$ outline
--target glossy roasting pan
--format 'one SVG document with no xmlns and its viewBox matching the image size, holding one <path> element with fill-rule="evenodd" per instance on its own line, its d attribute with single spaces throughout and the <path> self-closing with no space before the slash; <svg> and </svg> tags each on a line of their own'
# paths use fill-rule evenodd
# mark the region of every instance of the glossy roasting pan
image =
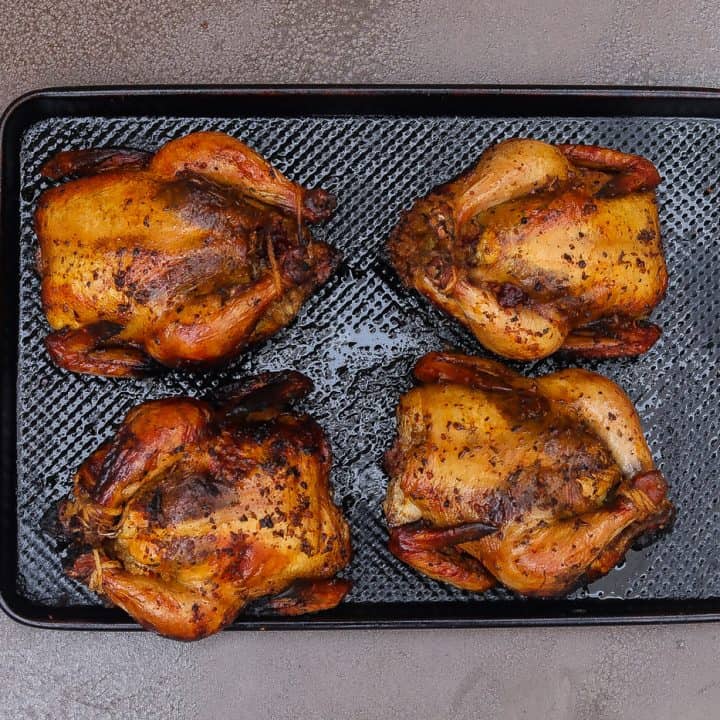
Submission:
<svg viewBox="0 0 720 720">
<path fill-rule="evenodd" d="M 75 467 L 114 429 L 131 406 L 151 398 L 177 394 L 208 395 L 242 374 L 291 367 L 309 374 L 317 388 L 304 404 L 329 432 L 335 456 L 333 478 L 336 495 L 353 527 L 354 559 L 346 573 L 355 581 L 351 595 L 336 610 L 315 616 L 280 619 L 248 613 L 233 628 L 319 628 L 477 626 L 712 620 L 720 618 L 720 476 L 718 472 L 720 321 L 720 95 L 712 90 L 441 87 L 384 88 L 310 87 L 64 89 L 40 91 L 19 99 L 5 114 L 2 126 L 2 291 L 0 539 L 0 604 L 15 620 L 44 627 L 84 629 L 137 628 L 122 611 L 104 607 L 97 597 L 65 576 L 53 522 L 56 504 L 68 492 Z M 643 420 L 656 461 L 668 479 L 678 516 L 673 530 L 651 546 L 630 551 L 624 564 L 602 579 L 560 601 L 523 600 L 501 590 L 475 596 L 420 576 L 388 553 L 381 507 L 386 481 L 379 462 L 394 433 L 394 410 L 399 394 L 410 386 L 410 367 L 423 352 L 449 346 L 476 353 L 483 351 L 466 331 L 400 286 L 381 249 L 401 210 L 432 187 L 462 171 L 487 145 L 509 136 L 530 136 L 551 141 L 602 144 L 647 156 L 661 169 L 660 214 L 671 279 L 667 297 L 652 317 L 665 329 L 662 339 L 641 359 L 583 363 L 617 381 L 630 394 Z M 91 146 L 128 146 L 152 150 L 169 139 L 199 129 L 223 130 L 245 140 L 296 181 L 333 190 L 339 202 L 335 216 L 315 232 L 344 252 L 343 268 L 304 307 L 295 323 L 219 373 L 172 372 L 145 380 L 116 380 L 70 374 L 52 365 L 42 343 L 48 330 L 40 307 L 32 213 L 45 182 L 38 176 L 41 163 L 58 150 Z M 514 366 L 531 375 L 553 371 L 564 364 L 554 359 Z"/>
</svg>

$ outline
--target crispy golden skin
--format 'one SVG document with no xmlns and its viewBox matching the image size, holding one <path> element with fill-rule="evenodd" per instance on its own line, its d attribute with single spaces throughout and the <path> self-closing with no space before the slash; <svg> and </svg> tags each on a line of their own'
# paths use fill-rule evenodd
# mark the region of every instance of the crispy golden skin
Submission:
<svg viewBox="0 0 720 720">
<path fill-rule="evenodd" d="M 541 358 L 560 350 L 587 357 L 632 356 L 646 351 L 659 338 L 660 329 L 643 321 L 661 299 L 667 286 L 667 272 L 661 243 L 654 189 L 661 180 L 654 166 L 644 158 L 594 146 L 553 145 L 526 139 L 505 140 L 482 154 L 476 166 L 456 180 L 435 189 L 406 213 L 389 240 L 389 256 L 401 279 L 469 328 L 485 347 L 504 357 L 526 360 Z"/>
<path fill-rule="evenodd" d="M 627 396 L 611 381 L 587 370 L 569 369 L 535 379 L 524 378 L 494 361 L 449 353 L 430 353 L 419 361 L 414 372 L 421 384 L 402 396 L 397 413 L 399 435 L 385 459 L 390 480 L 384 509 L 390 530 L 390 549 L 395 555 L 430 577 L 470 590 L 486 590 L 498 581 L 516 592 L 531 596 L 549 597 L 566 594 L 580 583 L 600 577 L 617 564 L 638 535 L 667 526 L 673 513 L 663 477 L 655 468 L 637 414 Z"/>
<path fill-rule="evenodd" d="M 36 210 L 35 225 L 39 243 L 38 266 L 42 282 L 42 303 L 53 331 L 47 338 L 48 349 L 56 364 L 77 372 L 116 376 L 143 375 L 158 366 L 206 365 L 230 359 L 250 344 L 268 337 L 292 320 L 305 300 L 335 270 L 339 257 L 327 244 L 313 240 L 305 224 L 330 217 L 335 199 L 323 190 L 308 190 L 291 182 L 243 143 L 222 133 L 200 132 L 169 142 L 153 155 L 134 151 L 92 150 L 59 153 L 43 167 L 44 175 L 56 179 L 70 173 L 83 176 L 43 192 Z"/>
<path fill-rule="evenodd" d="M 141 625 L 175 639 L 192 640 L 212 634 L 231 622 L 248 602 L 270 595 L 267 605 L 274 613 L 291 615 L 331 608 L 340 603 L 350 584 L 333 576 L 350 561 L 349 527 L 331 498 L 329 479 L 331 452 L 323 431 L 310 417 L 283 410 L 282 405 L 308 392 L 311 382 L 299 373 L 265 374 L 234 389 L 221 407 L 187 397 L 147 402 L 131 410 L 115 435 L 84 462 L 75 476 L 73 494 L 61 507 L 60 518 L 65 531 L 80 545 L 93 548 L 78 557 L 69 572 L 134 617 Z"/>
</svg>

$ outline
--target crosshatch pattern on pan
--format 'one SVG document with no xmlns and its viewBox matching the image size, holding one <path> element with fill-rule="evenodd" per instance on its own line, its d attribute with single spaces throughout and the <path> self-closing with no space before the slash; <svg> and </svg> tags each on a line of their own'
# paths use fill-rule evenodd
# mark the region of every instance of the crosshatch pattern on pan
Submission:
<svg viewBox="0 0 720 720">
<path fill-rule="evenodd" d="M 131 406 L 148 399 L 182 394 L 208 396 L 243 374 L 291 367 L 309 374 L 317 387 L 304 405 L 328 431 L 335 455 L 333 477 L 336 498 L 353 526 L 354 559 L 346 572 L 355 582 L 347 601 L 356 603 L 464 600 L 478 596 L 423 578 L 388 553 L 381 507 L 386 481 L 379 463 L 394 434 L 394 410 L 399 394 L 411 386 L 410 370 L 417 357 L 430 350 L 449 347 L 486 355 L 477 342 L 454 322 L 399 285 L 381 250 L 399 215 L 417 197 L 463 170 L 490 144 L 506 137 L 529 136 L 550 141 L 595 143 L 645 155 L 657 164 L 664 179 L 659 191 L 661 221 L 671 277 L 667 297 L 653 315 L 666 331 L 655 347 L 640 359 L 584 363 L 620 383 L 638 406 L 655 458 L 668 479 L 678 515 L 673 531 L 645 549 L 630 552 L 624 565 L 572 597 L 706 598 L 719 596 L 720 482 L 716 471 L 718 447 L 718 338 L 720 334 L 720 275 L 714 268 L 718 253 L 720 121 L 648 118 L 375 118 L 371 117 L 199 119 L 167 118 L 52 118 L 33 125 L 24 135 L 21 153 L 21 254 L 18 413 L 18 591 L 30 600 L 50 607 L 97 604 L 98 598 L 63 574 L 59 549 L 45 529 L 59 499 L 68 493 L 75 468 L 114 429 Z M 335 217 L 314 232 L 343 251 L 345 265 L 303 308 L 296 322 L 222 371 L 210 373 L 172 372 L 146 380 L 117 380 L 75 375 L 52 366 L 42 342 L 48 328 L 40 307 L 32 213 L 46 182 L 39 178 L 39 166 L 57 150 L 94 146 L 126 146 L 154 150 L 165 141 L 199 129 L 223 130 L 248 142 L 295 181 L 332 190 L 339 200 Z M 513 366 L 529 374 L 542 374 L 574 363 L 551 360 Z M 504 591 L 489 591 L 482 599 L 510 598 Z"/>
</svg>

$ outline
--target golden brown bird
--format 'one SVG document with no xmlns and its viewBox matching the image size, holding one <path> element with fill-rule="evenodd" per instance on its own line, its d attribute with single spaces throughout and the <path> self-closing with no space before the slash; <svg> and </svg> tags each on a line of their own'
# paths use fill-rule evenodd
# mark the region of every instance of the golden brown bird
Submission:
<svg viewBox="0 0 720 720">
<path fill-rule="evenodd" d="M 322 189 L 308 190 L 290 181 L 245 144 L 223 133 L 199 132 L 168 142 L 153 155 L 134 151 L 93 149 L 60 153 L 43 167 L 42 173 L 53 180 L 69 174 L 82 176 L 42 193 L 35 215 L 43 306 L 53 332 L 46 339 L 54 362 L 72 371 L 115 376 L 142 375 L 158 366 L 207 365 L 232 358 L 248 345 L 271 336 L 294 318 L 304 301 L 334 270 L 340 257 L 329 245 L 314 240 L 305 225 L 330 217 L 335 199 Z"/>
<path fill-rule="evenodd" d="M 390 529 L 390 549 L 395 555 L 428 576 L 469 590 L 484 591 L 499 582 L 520 594 L 544 597 L 564 595 L 581 583 L 590 581 L 612 570 L 639 535 L 667 526 L 673 513 L 664 478 L 654 465 L 637 414 L 627 396 L 611 381 L 587 370 L 569 369 L 534 379 L 525 378 L 494 361 L 450 353 L 429 353 L 417 363 L 414 372 L 421 384 L 402 396 L 397 413 L 398 437 L 385 459 L 390 480 L 384 509 Z"/>
<path fill-rule="evenodd" d="M 115 435 L 97 449 L 82 465 L 75 476 L 73 494 L 61 507 L 60 518 L 66 533 L 87 550 L 77 558 L 69 572 L 147 627 L 172 638 L 191 641 L 211 634 L 232 622 L 248 602 L 269 596 L 266 607 L 277 614 L 291 615 L 333 608 L 348 591 L 350 582 L 333 577 L 350 562 L 349 527 L 332 500 L 329 479 L 332 453 L 322 429 L 309 417 L 282 408 L 292 400 L 306 395 L 312 383 L 298 372 L 266 374 L 233 388 L 220 406 L 185 397 L 146 402 L 130 411 Z"/>
<path fill-rule="evenodd" d="M 647 159 L 605 148 L 576 145 L 553 145 L 529 139 L 512 139 L 485 150 L 476 165 L 454 181 L 435 189 L 405 214 L 388 242 L 389 257 L 404 283 L 418 291 L 469 328 L 483 346 L 504 357 L 526 360 L 541 358 L 560 350 L 587 357 L 634 356 L 649 349 L 661 334 L 658 327 L 643 321 L 663 296 L 667 285 L 667 272 L 661 241 L 654 189 L 661 180 L 655 167 Z"/>
</svg>

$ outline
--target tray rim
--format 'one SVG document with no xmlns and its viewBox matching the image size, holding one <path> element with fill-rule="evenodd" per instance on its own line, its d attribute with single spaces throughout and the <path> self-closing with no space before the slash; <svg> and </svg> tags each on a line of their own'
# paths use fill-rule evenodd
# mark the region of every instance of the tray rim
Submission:
<svg viewBox="0 0 720 720">
<path fill-rule="evenodd" d="M 157 112 L 162 103 L 173 102 L 179 107 L 190 98 L 238 100 L 248 97 L 267 104 L 268 112 L 253 115 L 357 115 L 385 115 L 400 114 L 366 104 L 371 100 L 400 105 L 406 115 L 443 116 L 461 114 L 490 117 L 514 116 L 601 117 L 696 117 L 720 119 L 720 89 L 700 87 L 583 85 L 385 85 L 296 85 L 262 84 L 242 85 L 49 86 L 23 94 L 7 105 L 0 120 L 0 256 L 4 266 L 16 273 L 19 254 L 17 223 L 10 222 L 21 191 L 10 144 L 28 127 L 46 116 L 136 116 L 234 117 L 241 112 L 198 112 L 199 104 L 182 112 Z M 294 618 L 241 616 L 227 630 L 335 629 L 369 628 L 384 629 L 605 625 L 720 621 L 720 597 L 700 600 L 620 599 L 482 601 L 342 604 L 337 609 L 317 615 Z M 45 629 L 126 631 L 143 629 L 120 610 L 86 606 L 51 608 L 31 604 L 15 592 L 14 581 L 17 569 L 16 464 L 16 405 L 18 306 L 17 284 L 5 283 L 0 300 L 1 338 L 15 351 L 3 354 L 0 363 L 0 608 L 17 623 Z M 313 113 L 289 111 L 294 103 L 308 97 L 326 104 Z M 567 111 L 558 114 L 536 108 L 544 103 L 554 103 Z M 64 102 L 75 112 L 48 112 L 52 105 Z M 432 112 L 432 101 L 441 96 L 448 101 L 439 112 Z M 99 100 L 107 104 L 103 112 L 87 113 L 86 107 L 95 107 Z M 146 102 L 134 112 L 120 111 L 140 99 Z M 483 100 L 483 107 L 470 107 L 471 100 Z M 573 104 L 582 101 L 579 113 L 573 111 Z M 27 118 L 35 110 L 42 117 Z M 615 109 L 605 103 L 615 101 Z"/>
</svg>

